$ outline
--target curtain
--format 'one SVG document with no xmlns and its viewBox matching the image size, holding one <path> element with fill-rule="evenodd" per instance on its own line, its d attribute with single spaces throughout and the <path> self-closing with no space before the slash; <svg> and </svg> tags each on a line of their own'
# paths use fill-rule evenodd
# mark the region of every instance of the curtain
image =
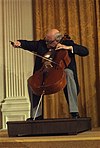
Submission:
<svg viewBox="0 0 100 148">
<path fill-rule="evenodd" d="M 66 33 L 70 35 L 74 42 L 82 45 L 87 47 L 89 50 L 89 56 L 83 57 L 76 56 L 77 67 L 78 77 L 80 88 L 80 92 L 78 98 L 79 111 L 81 116 L 84 117 L 91 117 L 92 121 L 92 127 L 96 127 L 100 126 L 100 106 L 99 108 L 100 101 L 100 97 L 99 93 L 100 89 L 100 51 L 99 53 L 100 47 L 100 42 L 99 37 L 100 39 L 100 0 L 34 0 L 32 1 L 33 13 L 33 38 L 36 39 L 44 38 L 45 34 L 46 34 L 47 30 L 54 28 L 58 29 L 62 34 Z M 63 91 L 61 91 L 55 94 L 51 95 L 49 95 L 44 97 L 44 117 L 47 118 L 61 118 L 70 117 L 69 112 L 68 105 L 65 98 Z"/>
</svg>

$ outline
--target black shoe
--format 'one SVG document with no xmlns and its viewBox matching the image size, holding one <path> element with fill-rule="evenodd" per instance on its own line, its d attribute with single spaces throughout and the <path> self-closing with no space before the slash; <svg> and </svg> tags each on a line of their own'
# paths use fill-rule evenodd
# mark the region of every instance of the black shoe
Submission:
<svg viewBox="0 0 100 148">
<path fill-rule="evenodd" d="M 81 118 L 80 117 L 78 112 L 77 112 L 71 112 L 71 115 L 73 119 Z"/>
<path fill-rule="evenodd" d="M 37 117 L 36 116 L 35 120 L 42 120 L 43 118 L 43 116 L 41 115 Z M 26 121 L 33 121 L 35 119 L 31 117 L 29 118 L 27 118 Z"/>
<path fill-rule="evenodd" d="M 27 118 L 26 121 L 33 121 L 33 118 L 31 117 L 29 118 Z"/>
</svg>

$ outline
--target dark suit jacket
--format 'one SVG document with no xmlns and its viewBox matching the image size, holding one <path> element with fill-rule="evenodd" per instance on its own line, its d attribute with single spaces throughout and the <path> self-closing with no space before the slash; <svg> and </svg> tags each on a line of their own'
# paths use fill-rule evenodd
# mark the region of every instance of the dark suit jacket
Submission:
<svg viewBox="0 0 100 148">
<path fill-rule="evenodd" d="M 72 70 L 74 74 L 75 81 L 77 86 L 77 90 L 79 93 L 79 88 L 77 76 L 77 71 L 75 58 L 75 54 L 81 56 L 87 56 L 89 53 L 88 49 L 85 47 L 81 45 L 79 45 L 73 42 L 75 41 L 72 40 L 65 40 L 61 43 L 68 46 L 73 46 L 73 53 L 70 51 L 68 51 L 69 57 L 70 55 L 71 60 L 70 65 L 69 63 L 68 68 Z M 33 51 L 42 56 L 47 52 L 48 52 L 48 50 L 45 40 L 32 41 L 22 40 L 17 40 L 21 42 L 21 48 L 24 48 L 22 49 L 27 50 L 31 52 Z M 38 70 L 42 67 L 42 58 L 41 58 L 37 56 L 35 61 L 34 72 Z"/>
</svg>

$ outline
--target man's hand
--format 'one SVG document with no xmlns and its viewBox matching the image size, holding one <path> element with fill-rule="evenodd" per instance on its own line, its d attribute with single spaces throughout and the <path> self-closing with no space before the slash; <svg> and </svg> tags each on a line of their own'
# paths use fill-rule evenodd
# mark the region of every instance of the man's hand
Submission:
<svg viewBox="0 0 100 148">
<path fill-rule="evenodd" d="M 10 41 L 12 46 L 15 48 L 17 48 L 21 46 L 21 43 L 18 41 L 14 42 Z"/>
<path fill-rule="evenodd" d="M 72 52 L 73 48 L 72 46 L 68 46 L 58 43 L 55 50 L 64 49 L 71 50 Z"/>
</svg>

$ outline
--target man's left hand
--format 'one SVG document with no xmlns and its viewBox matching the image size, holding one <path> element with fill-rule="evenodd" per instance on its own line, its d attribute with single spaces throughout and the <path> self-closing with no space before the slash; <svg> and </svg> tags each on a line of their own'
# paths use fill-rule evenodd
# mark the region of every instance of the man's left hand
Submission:
<svg viewBox="0 0 100 148">
<path fill-rule="evenodd" d="M 73 48 L 72 46 L 67 46 L 60 43 L 58 43 L 55 50 L 64 49 L 71 50 L 72 52 Z"/>
</svg>

